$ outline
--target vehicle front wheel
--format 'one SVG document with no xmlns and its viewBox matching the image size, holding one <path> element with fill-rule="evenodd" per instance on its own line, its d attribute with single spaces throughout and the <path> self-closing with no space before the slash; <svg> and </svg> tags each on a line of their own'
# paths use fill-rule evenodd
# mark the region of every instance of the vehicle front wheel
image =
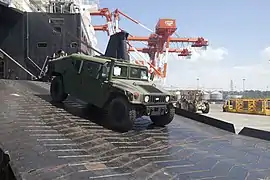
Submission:
<svg viewBox="0 0 270 180">
<path fill-rule="evenodd" d="M 63 101 L 67 98 L 68 94 L 66 93 L 65 92 L 64 87 L 63 80 L 61 76 L 58 76 L 54 77 L 51 83 L 50 90 L 50 94 L 52 98 L 52 99 L 54 102 L 58 102 L 58 103 Z"/>
<path fill-rule="evenodd" d="M 167 114 L 166 114 L 159 116 L 150 116 L 151 121 L 155 124 L 153 125 L 160 126 L 165 126 L 172 122 L 173 119 L 175 114 L 175 108 L 171 105 L 168 106 L 168 110 Z"/>
<path fill-rule="evenodd" d="M 205 114 L 209 113 L 210 109 L 209 103 L 205 102 L 204 101 L 205 109 L 202 110 L 202 113 Z"/>
<path fill-rule="evenodd" d="M 126 132 L 132 129 L 135 121 L 136 119 L 136 111 L 128 101 L 123 97 L 117 97 L 112 100 L 108 106 L 106 115 L 111 128 L 121 132 Z"/>
</svg>

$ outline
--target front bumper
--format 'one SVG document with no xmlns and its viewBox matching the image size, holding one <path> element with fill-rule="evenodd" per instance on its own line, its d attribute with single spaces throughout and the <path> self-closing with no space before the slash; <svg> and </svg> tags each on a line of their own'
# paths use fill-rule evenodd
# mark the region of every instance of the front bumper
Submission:
<svg viewBox="0 0 270 180">
<path fill-rule="evenodd" d="M 158 116 L 166 114 L 168 109 L 167 106 L 168 105 L 153 105 L 151 106 L 146 106 L 146 115 L 151 116 Z"/>
</svg>

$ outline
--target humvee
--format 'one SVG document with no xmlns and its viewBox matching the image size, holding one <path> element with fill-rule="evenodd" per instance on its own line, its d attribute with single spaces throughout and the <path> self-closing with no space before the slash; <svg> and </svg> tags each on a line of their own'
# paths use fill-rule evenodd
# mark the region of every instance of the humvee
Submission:
<svg viewBox="0 0 270 180">
<path fill-rule="evenodd" d="M 103 109 L 110 125 L 114 128 L 124 132 L 132 129 L 135 119 L 142 116 L 150 116 L 151 121 L 158 126 L 164 126 L 168 124 L 173 120 L 175 113 L 175 109 L 172 104 L 176 101 L 176 96 L 174 96 L 168 92 L 156 86 L 148 80 L 148 70 L 146 66 L 137 65 L 128 62 L 106 57 L 98 56 L 91 56 L 80 54 L 74 54 L 54 59 L 49 62 L 49 72 L 53 78 L 50 87 L 50 93 L 54 102 L 62 102 L 70 95 L 97 107 Z"/>
<path fill-rule="evenodd" d="M 184 90 L 180 91 L 180 97 L 177 102 L 176 104 L 176 108 L 187 110 L 187 111 L 195 113 L 198 111 L 200 111 L 205 114 L 209 113 L 210 108 L 209 103 L 208 101 L 202 99 L 203 95 L 203 92 L 199 90 Z"/>
</svg>

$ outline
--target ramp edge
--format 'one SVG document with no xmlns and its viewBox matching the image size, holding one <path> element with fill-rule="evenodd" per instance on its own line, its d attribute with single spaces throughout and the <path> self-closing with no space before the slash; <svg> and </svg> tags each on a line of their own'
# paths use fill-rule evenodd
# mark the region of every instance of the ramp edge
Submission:
<svg viewBox="0 0 270 180">
<path fill-rule="evenodd" d="M 258 129 L 247 127 L 245 127 L 237 134 L 241 135 L 251 137 L 260 139 L 270 141 L 270 132 L 268 131 Z"/>
<path fill-rule="evenodd" d="M 215 127 L 232 133 L 235 133 L 235 128 L 233 124 L 227 122 L 214 118 L 210 117 L 195 113 L 189 112 L 185 110 L 176 108 L 176 114 L 193 120 L 199 122 Z"/>
</svg>

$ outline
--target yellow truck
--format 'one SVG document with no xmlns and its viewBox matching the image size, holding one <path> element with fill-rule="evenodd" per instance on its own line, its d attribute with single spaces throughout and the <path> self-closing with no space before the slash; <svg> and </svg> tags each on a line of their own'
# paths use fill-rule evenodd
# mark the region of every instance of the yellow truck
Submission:
<svg viewBox="0 0 270 180">
<path fill-rule="evenodd" d="M 226 100 L 224 104 L 223 105 L 223 112 L 227 112 L 242 113 L 250 114 L 265 115 L 270 115 L 270 100 L 269 98 L 265 99 L 252 99 L 244 99 L 240 98 L 242 99 L 232 99 Z"/>
</svg>

